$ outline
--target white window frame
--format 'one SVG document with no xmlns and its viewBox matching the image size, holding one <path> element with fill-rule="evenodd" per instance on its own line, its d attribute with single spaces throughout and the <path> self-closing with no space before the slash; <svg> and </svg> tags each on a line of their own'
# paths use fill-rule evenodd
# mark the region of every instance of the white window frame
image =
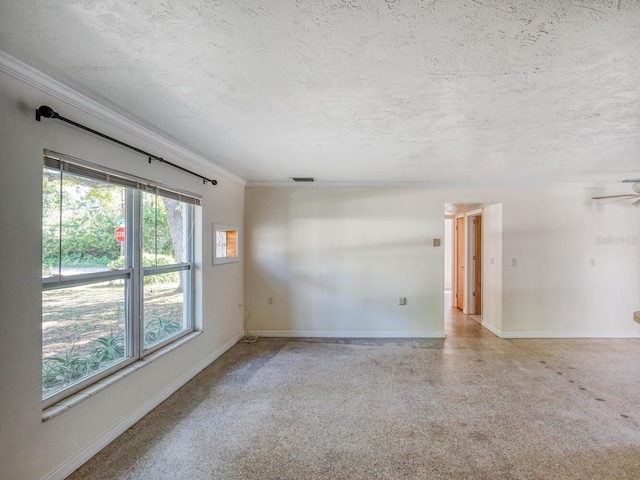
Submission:
<svg viewBox="0 0 640 480">
<path fill-rule="evenodd" d="M 213 265 L 219 265 L 240 262 L 240 253 L 239 249 L 240 241 L 240 233 L 237 226 L 214 223 L 212 231 L 212 253 Z M 218 245 L 217 240 L 217 231 L 235 232 L 235 248 L 236 256 L 232 257 L 224 256 L 226 257 L 217 257 L 217 249 Z"/>
<path fill-rule="evenodd" d="M 127 233 L 125 242 L 128 253 L 125 257 L 125 269 L 65 276 L 57 275 L 41 279 L 43 291 L 85 285 L 112 280 L 125 279 L 125 334 L 129 340 L 125 344 L 125 354 L 124 358 L 107 368 L 74 383 L 53 394 L 43 398 L 42 403 L 45 409 L 116 373 L 120 370 L 175 342 L 196 330 L 195 315 L 196 269 L 195 256 L 195 234 L 198 230 L 196 223 L 196 210 L 201 204 L 200 196 L 154 183 L 144 179 L 61 154 L 44 150 L 44 167 L 59 161 L 61 173 L 71 169 L 75 175 L 90 179 L 115 183 L 126 188 L 126 211 L 125 226 Z M 154 191 L 162 195 L 189 203 L 185 216 L 186 230 L 191 232 L 185 243 L 187 262 L 166 265 L 146 267 L 142 266 L 141 216 L 142 206 L 142 193 Z M 188 285 L 183 286 L 184 298 L 184 315 L 187 320 L 187 327 L 148 348 L 144 348 L 144 277 L 149 275 L 184 271 L 190 271 L 188 278 Z"/>
</svg>

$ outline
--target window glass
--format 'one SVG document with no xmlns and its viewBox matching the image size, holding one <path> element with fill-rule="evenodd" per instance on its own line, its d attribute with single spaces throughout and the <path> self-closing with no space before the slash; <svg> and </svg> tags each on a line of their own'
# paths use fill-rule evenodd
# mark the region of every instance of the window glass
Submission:
<svg viewBox="0 0 640 480">
<path fill-rule="evenodd" d="M 118 227 L 124 225 L 124 188 L 45 167 L 43 178 L 43 239 L 42 266 L 43 278 L 58 278 L 58 283 L 46 283 L 42 298 L 42 349 L 43 397 L 49 396 L 109 368 L 126 357 L 127 345 L 126 329 L 127 277 L 117 273 L 107 281 L 99 282 L 91 274 L 110 271 L 123 253 L 124 245 L 116 236 Z M 70 276 L 80 279 L 66 285 L 63 279 Z"/>
<path fill-rule="evenodd" d="M 173 264 L 187 261 L 185 256 L 184 223 L 185 210 L 190 206 L 182 202 L 152 193 L 143 192 L 143 266 L 156 266 Z"/>
<path fill-rule="evenodd" d="M 159 215 L 163 216 L 162 222 L 168 226 L 160 231 L 159 235 L 162 240 L 161 244 L 164 249 L 163 253 L 166 253 L 172 256 L 172 263 L 180 263 L 189 261 L 187 255 L 185 237 L 187 223 L 189 223 L 185 217 L 190 211 L 191 207 L 183 202 L 165 197 L 159 196 L 159 202 L 163 207 L 158 209 Z M 190 236 L 190 228 L 188 234 Z"/>
<path fill-rule="evenodd" d="M 227 257 L 227 231 L 223 230 L 216 230 L 216 258 L 223 258 Z"/>
<path fill-rule="evenodd" d="M 111 184 L 111 177 L 86 162 L 70 163 L 45 155 L 42 197 L 42 393 L 46 405 L 54 403 L 193 330 L 193 219 L 194 205 L 135 188 L 139 183 Z"/>
<path fill-rule="evenodd" d="M 66 275 L 109 270 L 108 265 L 124 253 L 124 244 L 116 234 L 118 227 L 124 228 L 125 188 L 71 174 L 64 174 L 62 185 L 61 274 Z"/>
<path fill-rule="evenodd" d="M 189 262 L 189 251 L 186 247 L 191 236 L 191 206 L 181 201 L 150 193 L 143 192 L 143 255 L 145 271 L 144 278 L 144 297 L 143 301 L 144 315 L 144 348 L 147 349 L 163 342 L 167 339 L 190 328 L 189 304 L 185 301 L 183 293 L 190 290 L 190 270 L 181 270 L 180 264 Z"/>
<path fill-rule="evenodd" d="M 239 261 L 238 252 L 238 232 L 237 227 L 227 225 L 215 224 L 213 225 L 214 239 L 213 261 L 214 265 L 235 262 Z"/>
<path fill-rule="evenodd" d="M 61 223 L 60 219 L 61 191 L 61 175 L 60 170 L 45 168 L 43 176 L 42 234 L 42 278 L 51 277 L 59 274 L 60 261 L 59 257 L 60 237 L 60 227 Z"/>
<path fill-rule="evenodd" d="M 126 357 L 126 348 L 125 307 L 126 303 L 125 282 L 121 280 L 43 291 L 42 346 L 43 396 L 47 397 L 63 389 L 112 366 Z"/>
<path fill-rule="evenodd" d="M 144 296 L 144 348 L 147 349 L 158 344 L 190 327 L 188 320 L 188 307 L 184 300 L 184 285 L 189 283 L 189 271 L 175 271 L 169 273 L 145 275 Z"/>
</svg>

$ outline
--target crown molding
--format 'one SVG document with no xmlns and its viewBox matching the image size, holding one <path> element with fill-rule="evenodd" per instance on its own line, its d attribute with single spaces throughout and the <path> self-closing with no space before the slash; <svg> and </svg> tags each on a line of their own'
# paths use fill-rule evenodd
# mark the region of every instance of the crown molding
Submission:
<svg viewBox="0 0 640 480">
<path fill-rule="evenodd" d="M 510 182 L 423 182 L 417 181 L 395 182 L 326 182 L 318 181 L 311 183 L 296 183 L 292 181 L 247 181 L 246 187 L 253 188 L 373 188 L 405 188 L 428 189 L 509 189 L 515 188 L 522 189 L 573 189 L 619 187 L 623 186 L 623 182 L 579 183 L 572 183 Z"/>
<path fill-rule="evenodd" d="M 328 182 L 318 181 L 311 184 L 302 184 L 289 181 L 247 181 L 171 140 L 117 113 L 4 52 L 0 49 L 0 71 L 51 96 L 139 139 L 150 143 L 174 155 L 192 166 L 203 168 L 207 173 L 224 178 L 241 186 L 251 187 L 284 188 L 349 188 L 353 187 L 374 188 L 422 188 L 434 189 L 449 188 L 498 189 L 521 188 L 531 189 L 552 188 L 601 188 L 622 186 L 622 182 L 578 183 L 505 182 L 433 182 L 423 181 L 351 182 Z M 629 174 L 628 178 L 637 177 Z"/>
<path fill-rule="evenodd" d="M 122 130 L 144 141 L 149 142 L 187 162 L 192 166 L 196 166 L 204 169 L 215 176 L 220 176 L 242 186 L 246 186 L 246 181 L 234 174 L 212 163 L 201 156 L 149 129 L 119 114 L 90 98 L 76 91 L 43 73 L 0 50 L 0 71 L 96 118 L 112 126 Z"/>
</svg>

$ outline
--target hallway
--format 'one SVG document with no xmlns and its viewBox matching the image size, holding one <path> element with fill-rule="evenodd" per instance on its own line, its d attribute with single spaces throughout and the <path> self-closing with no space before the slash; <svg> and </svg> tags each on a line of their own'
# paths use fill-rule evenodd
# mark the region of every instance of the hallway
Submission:
<svg viewBox="0 0 640 480">
<path fill-rule="evenodd" d="M 470 316 L 464 314 L 461 310 L 456 307 L 445 306 L 445 334 L 448 339 L 455 338 L 484 338 L 491 337 L 496 338 L 495 335 L 482 326 L 479 322 L 475 320 Z"/>
</svg>

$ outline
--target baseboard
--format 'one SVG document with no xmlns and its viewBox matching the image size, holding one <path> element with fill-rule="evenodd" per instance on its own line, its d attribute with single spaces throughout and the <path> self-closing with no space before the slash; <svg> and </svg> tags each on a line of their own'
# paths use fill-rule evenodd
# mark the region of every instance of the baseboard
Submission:
<svg viewBox="0 0 640 480">
<path fill-rule="evenodd" d="M 238 342 L 244 333 L 237 333 L 232 339 L 203 359 L 182 375 L 166 388 L 151 398 L 130 415 L 117 424 L 65 463 L 44 477 L 43 480 L 63 480 L 94 456 L 171 395 Z"/>
<path fill-rule="evenodd" d="M 567 332 L 543 331 L 521 332 L 516 331 L 508 332 L 503 331 L 486 322 L 482 322 L 482 326 L 500 338 L 509 339 L 551 339 L 555 338 L 560 339 L 574 339 L 587 338 L 596 339 L 600 338 L 604 339 L 611 338 L 640 338 L 640 334 L 632 332 Z"/>
<path fill-rule="evenodd" d="M 487 322 L 482 322 L 481 325 L 495 335 L 500 338 L 503 338 L 503 332 L 499 329 L 497 328 L 493 325 Z"/>
<path fill-rule="evenodd" d="M 250 333 L 259 337 L 292 337 L 299 338 L 303 337 L 332 338 L 445 338 L 444 332 L 414 331 L 293 331 L 287 330 L 283 331 L 271 330 L 251 330 Z"/>
<path fill-rule="evenodd" d="M 634 338 L 640 338 L 640 334 L 632 332 L 566 332 L 544 331 L 536 331 L 532 332 L 503 332 L 499 335 L 501 338 L 516 339 L 530 339 L 541 338 L 550 339 L 554 338 L 563 339 L 578 339 L 582 338 L 587 339 L 597 339 Z"/>
</svg>

